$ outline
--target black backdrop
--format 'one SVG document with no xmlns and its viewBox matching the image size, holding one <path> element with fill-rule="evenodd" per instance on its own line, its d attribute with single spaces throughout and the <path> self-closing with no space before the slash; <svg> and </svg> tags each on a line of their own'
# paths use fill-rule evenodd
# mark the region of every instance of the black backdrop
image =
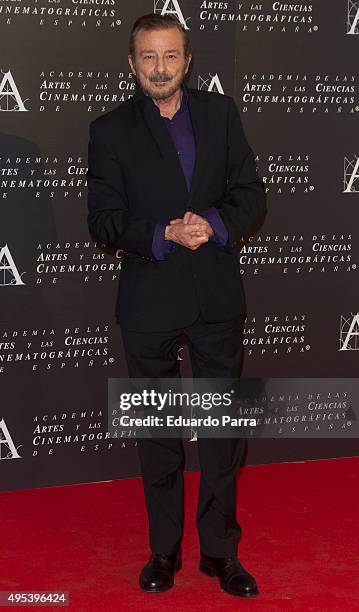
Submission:
<svg viewBox="0 0 359 612">
<path fill-rule="evenodd" d="M 235 96 L 249 142 L 256 154 L 259 172 L 266 182 L 269 212 L 265 223 L 239 253 L 247 299 L 248 312 L 244 340 L 245 354 L 243 378 L 332 378 L 332 384 L 317 390 L 320 403 L 335 395 L 334 379 L 357 377 L 359 348 L 358 233 L 359 164 L 357 138 L 359 104 L 358 89 L 359 2 L 352 1 L 242 2 L 77 0 L 0 0 L 0 170 L 1 174 L 0 227 L 0 377 L 1 385 L 0 440 L 1 485 L 2 490 L 121 478 L 140 474 L 134 440 L 106 438 L 107 379 L 127 375 L 120 333 L 113 314 L 121 260 L 112 253 L 107 253 L 91 242 L 86 225 L 86 180 L 88 125 L 92 119 L 116 106 L 133 94 L 134 84 L 127 60 L 129 31 L 136 17 L 154 11 L 175 13 L 190 31 L 194 56 L 189 85 Z M 246 463 L 256 463 L 357 454 L 357 440 L 337 437 L 307 439 L 303 438 L 250 440 Z M 196 443 L 186 440 L 187 468 L 197 468 Z M 180 354 L 183 375 L 190 376 L 186 345 Z M 338 397 L 343 392 L 338 380 Z"/>
</svg>

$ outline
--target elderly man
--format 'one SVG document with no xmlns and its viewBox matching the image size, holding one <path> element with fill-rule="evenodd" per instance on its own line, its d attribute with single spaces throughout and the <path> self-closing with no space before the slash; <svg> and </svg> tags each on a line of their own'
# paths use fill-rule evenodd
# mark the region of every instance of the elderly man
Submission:
<svg viewBox="0 0 359 612">
<path fill-rule="evenodd" d="M 137 82 L 137 91 L 133 97 L 90 124 L 88 224 L 91 235 L 104 244 L 123 250 L 122 264 L 116 306 L 130 377 L 146 378 L 179 377 L 178 351 L 182 334 L 187 335 L 193 378 L 223 378 L 238 377 L 242 356 L 243 317 L 245 302 L 236 247 L 263 217 L 266 209 L 264 184 L 257 174 L 253 152 L 247 142 L 236 105 L 230 96 L 190 88 L 185 83 L 192 56 L 188 34 L 174 17 L 151 14 L 137 18 L 131 32 L 128 60 Z M 218 576 L 222 589 L 234 595 L 249 596 L 259 593 L 255 580 L 236 558 L 241 529 L 236 517 L 236 477 L 243 446 L 243 439 L 199 438 L 198 447 L 201 476 L 196 519 L 200 545 L 200 570 L 210 576 Z M 183 532 L 184 453 L 182 438 L 138 438 L 138 446 L 149 525 L 150 559 L 140 573 L 140 587 L 147 592 L 163 591 L 173 586 L 175 574 L 182 566 L 181 543 Z"/>
</svg>

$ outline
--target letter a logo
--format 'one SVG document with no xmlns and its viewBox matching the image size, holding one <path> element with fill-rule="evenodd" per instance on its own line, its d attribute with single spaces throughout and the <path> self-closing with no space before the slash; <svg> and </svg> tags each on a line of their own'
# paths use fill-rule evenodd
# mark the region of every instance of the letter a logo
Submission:
<svg viewBox="0 0 359 612">
<path fill-rule="evenodd" d="M 5 422 L 2 418 L 0 421 L 0 460 L 8 459 L 21 458 L 21 457 L 18 453 Z"/>
<path fill-rule="evenodd" d="M 347 30 L 347 34 L 352 35 L 359 35 L 359 2 L 352 0 L 348 0 L 348 9 Z"/>
<path fill-rule="evenodd" d="M 25 106 L 20 95 L 17 86 L 10 71 L 3 73 L 3 77 L 0 83 L 0 111 L 6 112 L 15 111 L 21 112 L 30 110 L 24 107 Z"/>
<path fill-rule="evenodd" d="M 163 15 L 167 14 L 171 15 L 175 15 L 182 25 L 184 29 L 188 30 L 190 29 L 187 25 L 178 1 L 179 0 L 154 0 L 154 12 Z"/>
<path fill-rule="evenodd" d="M 213 91 L 219 93 L 224 94 L 224 91 L 218 75 L 219 74 L 211 75 L 209 72 L 209 78 L 205 79 L 203 79 L 199 74 L 198 81 L 198 89 L 205 90 L 211 92 Z"/>
<path fill-rule="evenodd" d="M 339 350 L 343 351 L 354 350 L 359 350 L 359 312 L 353 316 L 351 320 L 341 316 L 341 329 L 340 346 Z"/>
<path fill-rule="evenodd" d="M 359 157 L 353 160 L 345 158 L 344 163 L 344 189 L 343 193 L 359 193 Z"/>
<path fill-rule="evenodd" d="M 25 285 L 21 278 L 12 256 L 8 247 L 6 243 L 6 245 L 0 249 L 0 286 L 21 285 Z"/>
</svg>

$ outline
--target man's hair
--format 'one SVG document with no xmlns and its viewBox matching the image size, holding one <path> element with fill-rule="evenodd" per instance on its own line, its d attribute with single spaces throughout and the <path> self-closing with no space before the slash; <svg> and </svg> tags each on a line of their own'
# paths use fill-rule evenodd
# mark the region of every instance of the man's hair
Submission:
<svg viewBox="0 0 359 612">
<path fill-rule="evenodd" d="M 139 30 L 161 30 L 175 27 L 182 32 L 185 58 L 187 59 L 191 52 L 191 48 L 189 36 L 187 32 L 183 27 L 180 21 L 174 15 L 162 15 L 155 13 L 151 13 L 142 16 L 137 19 L 133 25 L 130 35 L 129 46 L 129 52 L 132 58 L 135 59 L 135 37 Z"/>
</svg>

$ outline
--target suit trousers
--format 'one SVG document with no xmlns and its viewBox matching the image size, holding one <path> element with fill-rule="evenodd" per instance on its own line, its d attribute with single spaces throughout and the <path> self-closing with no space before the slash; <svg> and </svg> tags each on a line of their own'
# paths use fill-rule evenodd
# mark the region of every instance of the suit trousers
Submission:
<svg viewBox="0 0 359 612">
<path fill-rule="evenodd" d="M 129 378 L 165 377 L 180 378 L 180 363 L 178 356 L 181 335 L 186 334 L 193 378 L 239 378 L 243 351 L 242 347 L 243 321 L 241 317 L 222 322 L 205 322 L 201 314 L 194 322 L 186 327 L 169 331 L 151 332 L 140 332 L 121 328 Z M 213 557 L 236 556 L 238 543 L 241 535 L 241 528 L 236 518 L 236 476 L 244 448 L 244 438 L 201 438 L 197 442 L 200 471 L 200 481 L 197 505 L 196 522 L 201 552 Z M 172 555 L 181 544 L 184 522 L 184 480 L 183 475 L 185 460 L 182 437 L 174 438 L 138 438 L 137 445 L 142 473 L 149 528 L 149 544 L 152 552 Z"/>
</svg>

